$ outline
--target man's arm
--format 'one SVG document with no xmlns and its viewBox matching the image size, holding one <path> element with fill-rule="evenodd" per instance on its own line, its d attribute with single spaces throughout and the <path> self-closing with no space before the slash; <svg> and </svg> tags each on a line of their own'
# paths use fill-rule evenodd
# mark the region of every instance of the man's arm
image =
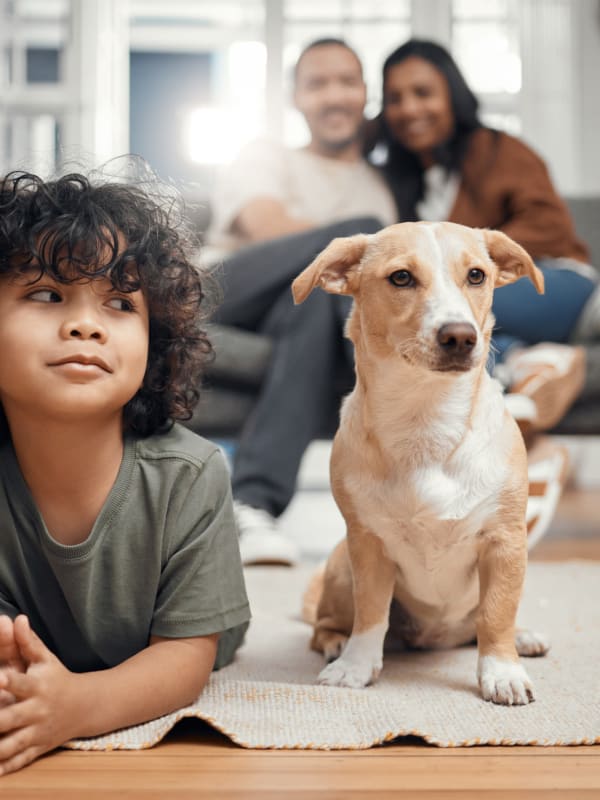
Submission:
<svg viewBox="0 0 600 800">
<path fill-rule="evenodd" d="M 252 198 L 238 213 L 233 222 L 232 228 L 250 242 L 257 242 L 272 239 L 305 230 L 315 227 L 315 223 L 309 220 L 291 216 L 281 201 L 267 196 Z"/>
<path fill-rule="evenodd" d="M 188 705 L 196 699 L 208 681 L 216 656 L 218 635 L 179 639 L 151 638 L 149 646 L 124 662 L 110 669 L 78 674 L 69 671 L 30 628 L 27 618 L 21 615 L 12 624 L 15 648 L 20 654 L 25 670 L 6 666 L 0 671 L 0 690 L 12 694 L 16 702 L 0 709 L 0 775 L 14 771 L 72 738 L 97 735 L 152 719 Z M 2 618 L 5 654 L 12 649 L 6 640 L 7 632 L 6 618 Z"/>
<path fill-rule="evenodd" d="M 288 193 L 290 152 L 278 143 L 259 139 L 248 144 L 230 165 L 220 173 L 211 202 L 213 214 L 210 235 L 217 240 L 221 236 L 234 233 L 246 244 L 275 238 L 315 227 L 315 221 L 294 216 L 287 201 Z"/>
</svg>

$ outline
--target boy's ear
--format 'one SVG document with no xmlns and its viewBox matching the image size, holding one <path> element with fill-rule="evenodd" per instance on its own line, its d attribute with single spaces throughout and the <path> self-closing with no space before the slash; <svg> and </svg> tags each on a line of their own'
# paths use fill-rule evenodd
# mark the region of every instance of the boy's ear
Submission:
<svg viewBox="0 0 600 800">
<path fill-rule="evenodd" d="M 516 281 L 522 277 L 529 277 L 539 294 L 544 294 L 544 278 L 542 273 L 535 265 L 528 253 L 519 245 L 503 233 L 499 231 L 485 230 L 483 233 L 486 247 L 491 258 L 498 267 L 498 271 L 495 286 L 499 287 Z"/>
<path fill-rule="evenodd" d="M 295 303 L 299 304 L 305 300 L 316 285 L 331 293 L 351 295 L 356 287 L 356 280 L 360 272 L 359 265 L 369 241 L 369 236 L 365 234 L 359 234 L 354 236 L 334 239 L 298 277 L 292 282 L 292 291 Z"/>
</svg>

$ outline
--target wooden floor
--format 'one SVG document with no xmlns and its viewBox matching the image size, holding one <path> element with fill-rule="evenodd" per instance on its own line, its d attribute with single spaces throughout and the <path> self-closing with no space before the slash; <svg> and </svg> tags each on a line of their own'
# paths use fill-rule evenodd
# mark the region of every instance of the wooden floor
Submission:
<svg viewBox="0 0 600 800">
<path fill-rule="evenodd" d="M 442 749 L 411 739 L 365 751 L 253 751 L 241 749 L 196 720 L 183 721 L 163 742 L 151 750 L 138 752 L 86 753 L 59 750 L 20 772 L 0 779 L 0 800 L 102 800 L 122 798 L 129 800 L 204 800 L 270 800 L 276 798 L 291 800 L 330 800 L 413 798 L 420 800 L 462 799 L 511 800 L 583 800 L 600 797 L 600 747 L 483 747 Z M 570 492 L 565 493 L 549 536 L 535 550 L 531 560 L 600 559 L 600 492 Z"/>
</svg>

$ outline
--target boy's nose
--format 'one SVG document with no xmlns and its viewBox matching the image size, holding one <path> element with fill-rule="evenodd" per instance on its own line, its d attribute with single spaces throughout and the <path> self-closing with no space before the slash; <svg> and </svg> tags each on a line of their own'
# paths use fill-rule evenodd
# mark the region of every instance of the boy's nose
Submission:
<svg viewBox="0 0 600 800">
<path fill-rule="evenodd" d="M 85 340 L 88 339 L 94 339 L 103 342 L 106 338 L 106 332 L 103 326 L 99 323 L 91 319 L 81 319 L 67 322 L 63 325 L 63 335 L 67 338 L 73 338 Z"/>
</svg>

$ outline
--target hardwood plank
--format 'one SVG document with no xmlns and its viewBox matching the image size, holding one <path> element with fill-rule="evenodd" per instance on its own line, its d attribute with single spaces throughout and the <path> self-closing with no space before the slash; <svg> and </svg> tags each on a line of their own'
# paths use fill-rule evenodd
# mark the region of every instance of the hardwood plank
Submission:
<svg viewBox="0 0 600 800">
<path fill-rule="evenodd" d="M 102 791 L 86 790 L 84 800 L 105 800 L 118 797 L 122 800 L 211 800 L 291 800 L 361 800 L 368 796 L 363 790 L 352 791 L 318 790 L 309 795 L 303 790 L 284 790 L 250 791 L 241 789 L 231 792 L 216 791 L 211 788 L 189 789 L 171 788 L 167 794 L 163 789 L 149 789 L 139 790 L 115 790 L 109 795 Z M 508 793 L 504 790 L 485 791 L 485 800 L 565 800 L 598 800 L 598 790 L 536 790 L 524 789 Z M 432 791 L 408 790 L 399 787 L 393 790 L 378 793 L 372 796 L 380 800 L 397 800 L 401 798 L 424 800 L 480 800 L 481 794 L 450 789 Z M 41 788 L 34 791 L 19 791 L 15 794 L 6 795 L 12 800 L 42 800 L 56 796 Z M 56 798 L 62 800 L 82 800 L 81 790 L 65 789 Z"/>
<path fill-rule="evenodd" d="M 362 800 L 371 795 L 378 800 L 397 800 L 401 798 L 423 800 L 481 800 L 482 796 L 479 792 L 467 792 L 463 789 L 425 790 L 404 789 L 403 787 L 370 795 L 363 790 L 349 790 L 322 789 L 307 794 L 305 790 L 271 790 L 251 791 L 241 788 L 235 791 L 220 791 L 209 788 L 182 789 L 178 787 L 171 787 L 168 791 L 150 788 L 129 790 L 115 789 L 109 794 L 95 790 L 86 790 L 84 798 L 79 790 L 64 789 L 56 795 L 44 789 L 32 791 L 20 791 L 6 796 L 13 800 L 44 800 L 48 798 L 59 800 L 104 800 L 117 797 L 121 800 L 200 800 L 283 800 Z M 539 790 L 523 789 L 508 793 L 504 790 L 485 791 L 485 800 L 555 800 L 598 800 L 598 790 L 581 790 L 547 789 Z"/>
<path fill-rule="evenodd" d="M 575 559 L 600 560 L 600 531 L 598 536 L 593 538 L 563 539 L 546 539 L 541 541 L 532 551 L 529 555 L 530 561 L 549 561 L 560 562 Z M 600 508 L 598 514 L 600 519 Z"/>
<path fill-rule="evenodd" d="M 50 800 L 77 797 L 85 799 L 127 797 L 229 797 L 234 798 L 290 796 L 313 798 L 370 796 L 379 798 L 403 791 L 424 798 L 449 790 L 474 797 L 491 791 L 509 793 L 512 799 L 548 792 L 584 797 L 586 793 L 600 793 L 600 747 L 548 748 L 531 747 L 499 748 L 485 747 L 448 749 L 402 744 L 365 751 L 312 752 L 308 751 L 255 751 L 232 748 L 219 742 L 199 743 L 188 741 L 168 741 L 152 750 L 139 752 L 85 753 L 61 751 L 37 762 L 26 770 L 1 779 L 0 791 L 15 800 L 44 796 Z"/>
</svg>

